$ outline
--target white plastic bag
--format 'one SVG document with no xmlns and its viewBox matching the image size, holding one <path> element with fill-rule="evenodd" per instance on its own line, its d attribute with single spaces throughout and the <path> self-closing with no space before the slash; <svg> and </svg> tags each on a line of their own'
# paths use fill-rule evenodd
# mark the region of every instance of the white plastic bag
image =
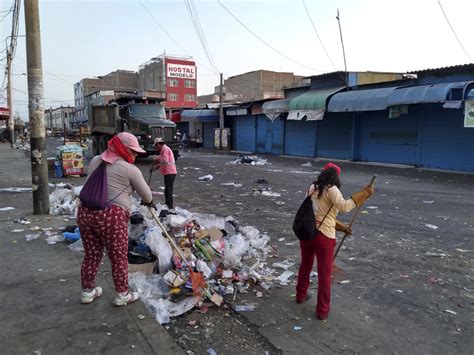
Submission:
<svg viewBox="0 0 474 355">
<path fill-rule="evenodd" d="M 170 270 L 172 267 L 172 262 L 173 252 L 171 247 L 169 243 L 163 235 L 161 230 L 159 226 L 155 226 L 150 228 L 145 232 L 146 236 L 145 243 L 149 246 L 153 253 L 158 259 L 159 267 L 159 272 L 163 274 Z"/>
</svg>

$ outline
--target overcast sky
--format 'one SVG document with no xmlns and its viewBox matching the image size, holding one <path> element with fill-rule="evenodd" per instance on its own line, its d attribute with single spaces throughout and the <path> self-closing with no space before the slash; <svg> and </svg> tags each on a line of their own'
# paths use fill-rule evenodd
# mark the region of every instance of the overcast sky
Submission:
<svg viewBox="0 0 474 355">
<path fill-rule="evenodd" d="M 194 0 L 206 41 L 217 68 L 226 77 L 258 69 L 293 72 L 302 75 L 310 75 L 344 69 L 336 12 L 339 8 L 346 53 L 348 71 L 390 71 L 401 72 L 469 63 L 474 56 L 474 41 L 472 37 L 473 0 L 440 0 L 450 22 L 467 53 L 463 51 L 446 21 L 437 0 L 305 0 L 315 26 L 331 60 L 326 55 L 317 37 L 301 0 L 236 1 L 232 0 L 220 0 L 245 25 L 281 54 L 259 41 L 240 24 L 215 0 L 204 1 Z M 141 0 L 126 0 L 120 1 L 40 0 L 45 107 L 73 104 L 73 83 L 83 78 L 104 75 L 116 69 L 137 70 L 139 65 L 162 53 L 190 55 L 198 62 L 198 94 L 210 94 L 218 83 L 218 77 L 212 69 L 194 29 L 184 1 Z M 19 38 L 13 68 L 14 104 L 14 111 L 18 110 L 23 119 L 27 118 L 26 76 L 20 74 L 26 72 L 25 38 Z M 4 49 L 5 39 L 11 32 L 11 13 L 1 22 L 0 51 Z M 8 10 L 13 5 L 13 0 L 0 0 L 0 11 Z M 20 35 L 24 34 L 24 12 L 22 7 L 20 18 Z M 6 60 L 1 60 L 1 80 Z M 0 12 L 0 21 L 6 13 Z"/>
</svg>

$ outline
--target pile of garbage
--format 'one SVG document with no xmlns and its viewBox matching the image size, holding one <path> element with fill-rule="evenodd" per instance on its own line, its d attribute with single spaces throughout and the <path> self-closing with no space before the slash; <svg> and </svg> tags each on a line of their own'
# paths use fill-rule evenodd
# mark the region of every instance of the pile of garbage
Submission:
<svg viewBox="0 0 474 355">
<path fill-rule="evenodd" d="M 29 152 L 31 149 L 29 142 L 25 140 L 17 139 L 14 144 L 15 148 L 21 150 L 26 151 L 24 152 Z"/>
<path fill-rule="evenodd" d="M 255 155 L 251 155 L 253 156 L 240 156 L 230 163 L 231 164 L 245 164 L 262 166 L 265 165 L 269 165 L 271 164 L 267 162 L 267 159 L 260 158 Z"/>
<path fill-rule="evenodd" d="M 274 280 L 285 286 L 292 275 L 286 270 L 278 277 L 273 276 L 276 270 L 266 264 L 266 258 L 276 253 L 269 243 L 270 237 L 253 226 L 242 226 L 231 216 L 221 217 L 210 214 L 199 214 L 178 207 L 175 214 L 170 214 L 165 206 L 157 205 L 156 213 L 160 222 L 156 222 L 148 208 L 140 205 L 138 200 L 133 199 L 133 212 L 130 219 L 129 230 L 129 282 L 132 289 L 138 291 L 142 300 L 161 324 L 169 322 L 170 318 L 184 313 L 195 307 L 208 303 L 221 306 L 226 296 L 234 299 L 238 293 L 247 293 L 250 287 L 258 283 L 265 291 L 272 288 Z M 56 214 L 75 214 L 77 206 L 76 198 L 81 187 L 64 186 L 56 188 L 51 195 L 52 206 L 51 210 Z"/>
</svg>

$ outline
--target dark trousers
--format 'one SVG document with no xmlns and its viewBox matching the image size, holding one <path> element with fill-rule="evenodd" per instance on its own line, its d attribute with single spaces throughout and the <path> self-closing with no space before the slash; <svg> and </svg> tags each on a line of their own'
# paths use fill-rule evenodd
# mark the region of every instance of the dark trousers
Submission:
<svg viewBox="0 0 474 355">
<path fill-rule="evenodd" d="M 316 312 L 318 316 L 326 317 L 330 310 L 331 288 L 331 277 L 333 262 L 333 256 L 336 240 L 328 238 L 319 232 L 315 239 L 308 241 L 300 241 L 301 255 L 301 264 L 299 269 L 296 290 L 297 292 L 296 297 L 299 302 L 305 299 L 310 282 L 310 274 L 312 270 L 315 256 L 317 260 L 318 281 L 317 300 Z"/>
<path fill-rule="evenodd" d="M 169 209 L 175 208 L 174 207 L 173 200 L 173 186 L 176 175 L 177 174 L 166 174 L 168 175 L 164 175 L 164 179 L 165 193 L 164 191 L 165 197 L 165 203 Z"/>
</svg>

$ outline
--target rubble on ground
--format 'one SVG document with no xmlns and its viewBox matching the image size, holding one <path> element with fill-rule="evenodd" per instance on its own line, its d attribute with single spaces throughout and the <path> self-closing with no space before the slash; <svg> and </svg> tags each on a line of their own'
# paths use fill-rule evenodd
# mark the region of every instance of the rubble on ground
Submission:
<svg viewBox="0 0 474 355">
<path fill-rule="evenodd" d="M 262 166 L 265 165 L 270 165 L 270 163 L 268 163 L 267 159 L 262 159 L 255 155 L 250 155 L 252 156 L 240 156 L 233 161 L 228 164 L 245 164 Z"/>
</svg>

